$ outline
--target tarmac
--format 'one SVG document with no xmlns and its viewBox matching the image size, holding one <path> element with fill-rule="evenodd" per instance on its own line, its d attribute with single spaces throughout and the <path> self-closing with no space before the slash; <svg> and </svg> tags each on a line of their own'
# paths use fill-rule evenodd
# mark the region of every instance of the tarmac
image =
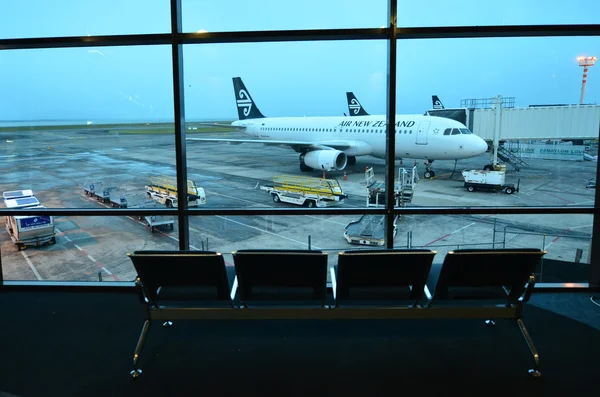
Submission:
<svg viewBox="0 0 600 397">
<path fill-rule="evenodd" d="M 61 131 L 0 132 L 0 157 L 3 167 L 0 191 L 32 189 L 39 200 L 48 208 L 99 208 L 111 206 L 83 193 L 83 183 L 92 178 L 116 186 L 122 191 L 134 195 L 142 195 L 151 175 L 175 175 L 174 136 L 161 134 L 127 134 L 114 131 L 65 130 Z M 133 281 L 135 272 L 126 253 L 144 249 L 178 249 L 177 229 L 159 229 L 153 234 L 143 220 L 128 216 L 106 217 L 56 216 L 57 244 L 18 251 L 6 232 L 0 233 L 4 280 L 103 281 Z M 445 252 L 455 248 L 530 247 L 547 249 L 549 259 L 572 260 L 578 254 L 584 262 L 588 260 L 592 227 L 592 215 L 464 215 L 450 216 L 428 215 L 402 216 L 394 242 L 397 247 L 425 247 L 439 251 L 435 261 L 441 261 Z M 475 158 L 455 161 L 434 161 L 436 178 L 423 179 L 424 161 L 405 160 L 396 162 L 396 166 L 409 170 L 416 164 L 420 175 L 410 207 L 493 206 L 593 206 L 595 190 L 586 188 L 587 180 L 596 176 L 596 162 L 528 159 L 519 172 L 507 165 L 506 183 L 519 183 L 520 192 L 510 195 L 502 192 L 468 191 L 464 189 L 461 171 L 465 169 L 481 169 L 489 160 L 490 153 Z M 199 209 L 295 207 L 291 204 L 274 203 L 269 195 L 257 187 L 269 183 L 274 175 L 286 174 L 322 177 L 320 172 L 304 173 L 299 170 L 298 154 L 288 148 L 255 144 L 226 144 L 187 141 L 188 177 L 205 190 L 208 202 Z M 350 244 L 343 238 L 344 226 L 360 217 L 351 215 L 245 216 L 202 216 L 190 218 L 191 242 L 192 249 L 207 249 L 222 252 L 227 262 L 232 265 L 230 253 L 238 249 L 253 248 L 320 249 L 330 252 L 330 262 L 335 264 L 338 251 L 368 247 Z M 363 156 L 343 171 L 327 172 L 327 178 L 336 178 L 348 196 L 341 208 L 365 208 L 367 194 L 365 174 L 366 167 L 373 167 L 376 179 L 383 179 L 385 171 L 385 160 Z M 237 133 L 219 133 L 212 137 L 242 137 Z"/>
</svg>

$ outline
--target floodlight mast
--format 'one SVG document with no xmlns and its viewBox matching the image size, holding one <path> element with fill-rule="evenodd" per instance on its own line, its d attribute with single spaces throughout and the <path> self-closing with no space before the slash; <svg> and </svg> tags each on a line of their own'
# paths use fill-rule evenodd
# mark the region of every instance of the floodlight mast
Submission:
<svg viewBox="0 0 600 397">
<path fill-rule="evenodd" d="M 580 104 L 583 104 L 584 100 L 584 96 L 587 78 L 588 68 L 589 66 L 593 66 L 598 57 L 594 56 L 579 56 L 581 57 L 577 57 L 578 63 L 579 61 L 579 66 L 583 66 L 583 73 L 582 84 L 581 89 Z"/>
</svg>

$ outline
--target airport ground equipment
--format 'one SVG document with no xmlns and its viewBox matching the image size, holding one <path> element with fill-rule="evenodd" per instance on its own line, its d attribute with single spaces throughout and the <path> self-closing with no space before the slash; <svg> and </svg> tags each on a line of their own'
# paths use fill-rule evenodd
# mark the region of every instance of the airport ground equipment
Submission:
<svg viewBox="0 0 600 397">
<path fill-rule="evenodd" d="M 341 204 L 347 196 L 344 193 L 338 181 L 334 179 L 327 179 L 290 175 L 280 175 L 272 177 L 272 185 L 260 186 L 260 189 L 264 190 L 271 195 L 273 201 L 276 203 L 284 202 L 309 207 L 328 207 Z"/>
<path fill-rule="evenodd" d="M 519 181 L 517 185 L 505 183 L 505 172 L 501 171 L 477 170 L 463 170 L 462 174 L 464 178 L 464 188 L 470 192 L 477 190 L 499 191 L 503 191 L 508 194 L 511 194 L 519 191 Z"/>
<path fill-rule="evenodd" d="M 399 168 L 396 181 L 394 185 L 394 198 L 396 207 L 409 204 L 412 200 L 414 188 L 419 179 L 416 165 L 411 169 L 407 170 L 403 168 Z M 386 192 L 385 191 L 385 181 L 380 181 L 375 178 L 373 167 L 367 167 L 365 173 L 365 177 L 367 189 L 367 198 L 366 207 L 377 207 L 385 205 Z"/>
<path fill-rule="evenodd" d="M 359 220 L 353 221 L 346 225 L 344 232 L 344 238 L 351 244 L 382 246 L 385 242 L 384 234 L 385 226 L 385 215 L 364 214 Z M 418 179 L 417 167 L 415 166 L 411 169 L 407 170 L 403 168 L 399 168 L 396 182 L 394 185 L 394 198 L 396 207 L 409 205 L 412 200 L 414 189 Z M 385 183 L 375 179 L 374 171 L 372 167 L 367 167 L 365 173 L 365 177 L 367 189 L 367 207 L 379 207 L 385 205 Z M 395 216 L 393 224 L 393 233 L 395 238 L 397 231 L 397 223 L 401 216 Z"/>
<path fill-rule="evenodd" d="M 95 197 L 96 199 L 105 203 L 110 201 L 110 192 L 117 188 L 117 187 L 108 183 L 97 180 L 88 180 L 83 184 L 84 194 L 91 197 Z"/>
<path fill-rule="evenodd" d="M 150 184 L 145 186 L 147 197 L 152 199 L 168 207 L 178 207 L 177 186 L 177 182 L 175 177 L 165 176 L 150 176 Z M 187 194 L 188 206 L 191 207 L 206 204 L 206 196 L 203 188 L 197 186 L 193 180 L 187 180 Z"/>
<path fill-rule="evenodd" d="M 165 226 L 172 230 L 174 229 L 174 225 L 175 217 L 170 215 L 147 215 L 145 216 L 138 216 L 138 220 L 142 221 L 143 220 L 150 229 L 152 233 L 156 232 L 158 228 L 162 226 L 165 227 Z M 155 200 L 142 198 L 137 201 L 135 198 L 130 200 L 129 208 L 133 208 L 156 209 L 158 204 Z"/>
<path fill-rule="evenodd" d="M 9 235 L 19 251 L 23 250 L 32 245 L 36 246 L 40 246 L 47 243 L 56 244 L 55 229 L 54 222 L 52 216 L 39 216 L 15 215 L 15 216 L 5 216 L 5 225 Z M 3 197 L 6 208 L 11 209 L 36 209 L 45 208 L 33 194 L 31 190 L 4 191 Z"/>
<path fill-rule="evenodd" d="M 586 188 L 596 188 L 596 178 L 592 178 L 588 179 L 586 184 Z"/>
<path fill-rule="evenodd" d="M 123 208 L 127 208 L 128 203 L 127 196 L 126 192 L 122 190 L 118 189 L 114 189 L 110 191 L 109 196 L 109 203 L 110 201 L 112 207 Z"/>
<path fill-rule="evenodd" d="M 365 214 L 359 220 L 350 222 L 345 228 L 344 232 L 344 236 L 349 243 L 354 244 L 379 246 L 383 246 L 385 242 L 384 236 L 385 224 L 385 215 Z M 393 229 L 393 235 L 396 236 L 397 232 L 397 222 L 400 216 L 394 216 Z"/>
</svg>

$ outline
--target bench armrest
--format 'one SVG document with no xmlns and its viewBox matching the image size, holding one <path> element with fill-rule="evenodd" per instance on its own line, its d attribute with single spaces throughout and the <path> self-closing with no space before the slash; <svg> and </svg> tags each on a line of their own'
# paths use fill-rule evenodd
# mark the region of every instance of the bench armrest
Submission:
<svg viewBox="0 0 600 397">
<path fill-rule="evenodd" d="M 332 286 L 333 297 L 334 301 L 336 298 L 337 284 L 336 275 L 334 267 L 330 267 L 331 282 Z"/>
<path fill-rule="evenodd" d="M 535 285 L 535 277 L 533 274 L 529 276 L 529 280 L 526 286 L 524 294 L 521 298 L 520 301 L 525 302 L 529 301 Z"/>
</svg>

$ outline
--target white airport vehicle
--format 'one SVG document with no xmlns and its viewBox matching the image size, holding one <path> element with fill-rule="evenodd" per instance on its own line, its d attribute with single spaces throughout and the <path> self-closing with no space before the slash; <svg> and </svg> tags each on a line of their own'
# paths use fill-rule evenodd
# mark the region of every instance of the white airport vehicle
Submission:
<svg viewBox="0 0 600 397">
<path fill-rule="evenodd" d="M 344 228 L 344 236 L 347 241 L 352 244 L 369 245 L 382 246 L 385 242 L 384 236 L 385 224 L 385 215 L 365 214 L 359 220 L 351 222 Z M 397 222 L 400 216 L 395 216 L 393 223 L 393 233 L 395 238 L 397 231 Z"/>
<path fill-rule="evenodd" d="M 170 215 L 148 215 L 146 216 L 138 216 L 138 220 L 144 220 L 145 224 L 149 227 L 152 233 L 156 232 L 159 227 L 164 226 L 168 227 L 172 231 L 174 228 L 175 217 Z M 158 203 L 154 200 L 150 199 L 144 199 L 138 196 L 137 199 L 132 199 L 129 208 L 136 208 L 155 209 Z"/>
<path fill-rule="evenodd" d="M 415 186 L 419 179 L 416 165 L 412 169 L 408 170 L 404 168 L 399 168 L 396 181 L 394 185 L 394 189 L 395 207 L 408 204 L 411 202 Z M 375 179 L 374 171 L 372 167 L 367 167 L 365 173 L 365 177 L 367 189 L 367 196 L 366 207 L 376 207 L 385 205 L 386 192 L 385 191 L 385 181 L 380 181 Z"/>
<path fill-rule="evenodd" d="M 465 180 L 464 185 L 465 189 L 472 193 L 474 190 L 503 191 L 508 194 L 511 194 L 519 191 L 519 179 L 517 186 L 513 184 L 505 184 L 505 171 L 475 170 L 463 170 L 462 174 Z"/>
<path fill-rule="evenodd" d="M 319 117 L 287 117 L 267 118 L 259 110 L 242 81 L 240 77 L 234 77 L 233 82 L 239 119 L 229 124 L 210 123 L 205 125 L 218 126 L 233 126 L 256 139 L 185 138 L 191 141 L 240 143 L 260 143 L 265 145 L 286 146 L 290 147 L 300 154 L 300 171 L 311 171 L 315 169 L 320 171 L 343 170 L 347 164 L 354 164 L 357 156 L 369 155 L 380 158 L 386 158 L 386 115 Z M 472 133 L 464 124 L 450 119 L 425 115 L 396 115 L 395 136 L 395 152 L 396 158 L 426 159 L 426 174 L 429 179 L 435 175 L 431 167 L 434 160 L 454 160 L 475 157 L 485 153 L 488 147 L 485 141 Z"/>
<path fill-rule="evenodd" d="M 43 216 L 37 215 L 33 216 L 21 215 L 5 216 L 5 225 L 9 235 L 19 251 L 23 250 L 32 245 L 36 246 L 40 246 L 46 243 L 56 244 L 54 220 L 52 216 Z M 33 194 L 32 190 L 4 191 L 3 197 L 6 208 L 13 209 L 36 209 L 45 208 Z"/>
<path fill-rule="evenodd" d="M 272 178 L 272 185 L 260 186 L 260 189 L 265 191 L 270 194 L 275 203 L 284 202 L 309 207 L 327 207 L 342 204 L 346 196 L 343 192 L 337 180 L 333 179 L 325 179 L 291 175 L 279 175 Z"/>
<path fill-rule="evenodd" d="M 380 246 L 384 245 L 385 216 L 381 215 L 365 214 L 359 220 L 350 222 L 344 229 L 344 237 L 350 244 L 373 245 Z M 415 165 L 410 171 L 403 168 L 399 168 L 397 176 L 397 180 L 394 186 L 394 194 L 395 206 L 405 206 L 411 203 L 416 183 L 418 180 L 417 167 Z M 367 207 L 379 207 L 385 205 L 386 194 L 384 182 L 375 179 L 374 171 L 372 167 L 368 167 L 365 172 L 365 176 L 367 187 Z M 394 226 L 393 231 L 395 237 L 397 230 L 397 223 L 401 218 L 395 215 L 393 223 Z"/>
<path fill-rule="evenodd" d="M 168 207 L 178 207 L 177 186 L 177 182 L 175 177 L 165 176 L 150 176 L 150 184 L 145 186 L 147 197 L 152 199 Z M 188 206 L 191 207 L 206 204 L 206 196 L 203 188 L 196 186 L 195 181 L 187 180 L 187 194 Z"/>
</svg>

